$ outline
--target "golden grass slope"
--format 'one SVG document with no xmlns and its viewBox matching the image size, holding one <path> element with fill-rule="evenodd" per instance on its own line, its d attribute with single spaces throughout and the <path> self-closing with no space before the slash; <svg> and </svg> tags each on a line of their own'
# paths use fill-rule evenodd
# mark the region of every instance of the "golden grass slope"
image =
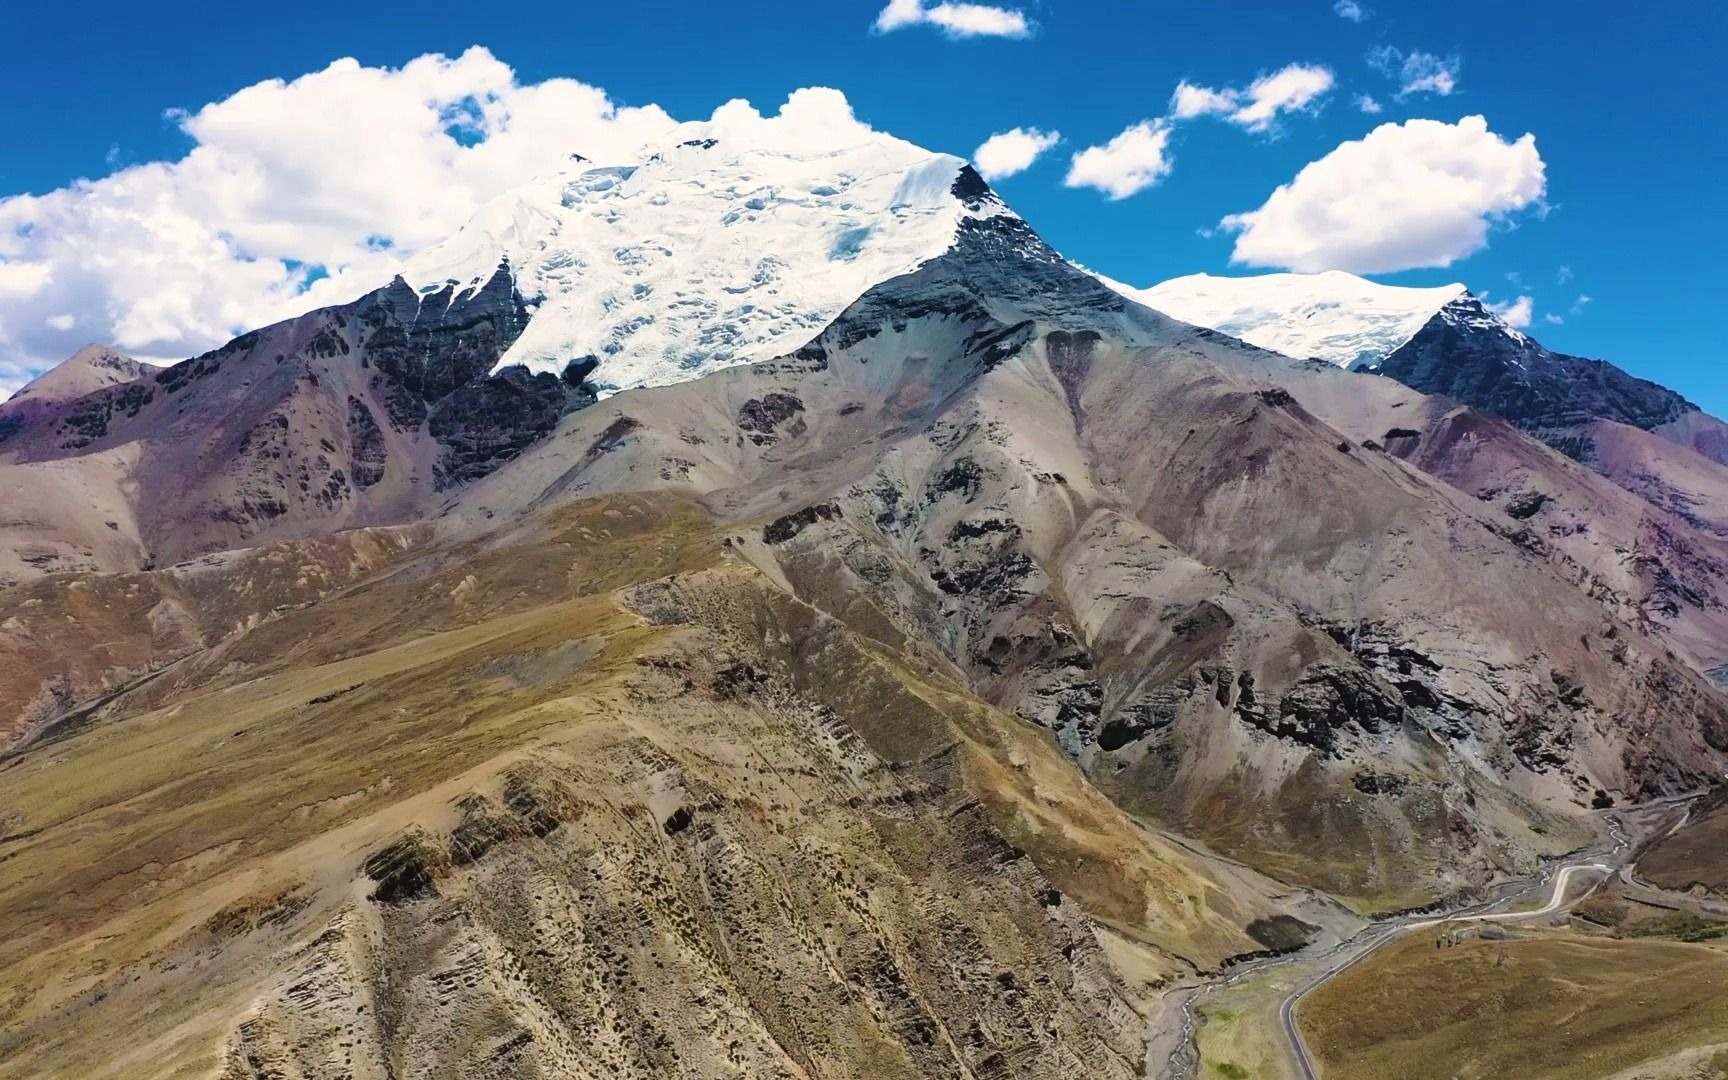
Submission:
<svg viewBox="0 0 1728 1080">
<path fill-rule="evenodd" d="M 713 1076 L 1133 1075 L 1145 984 L 1255 946 L 1240 928 L 1268 909 L 1258 898 L 1233 899 L 1186 855 L 1147 835 L 1089 787 L 1046 735 L 804 605 L 728 554 L 724 532 L 687 501 L 629 496 L 562 506 L 531 528 L 453 548 L 415 549 L 359 584 L 255 624 L 65 735 L 38 742 L 0 768 L 0 1076 L 204 1075 Z M 1111 953 L 1138 955 L 1132 980 L 1108 959 Z"/>
<path fill-rule="evenodd" d="M 1334 1080 L 1501 1080 L 1581 1080 L 1611 1076 L 1686 1048 L 1722 1042 L 1728 1035 L 1728 954 L 1711 947 L 1649 940 L 1623 941 L 1555 934 L 1502 942 L 1476 939 L 1438 950 L 1431 935 L 1414 934 L 1313 992 L 1297 1010 L 1311 1050 Z"/>
<path fill-rule="evenodd" d="M 1638 863 L 1639 876 L 1661 888 L 1683 891 L 1699 888 L 1718 897 L 1728 896 L 1728 786 L 1720 789 L 1693 810 L 1695 818 L 1682 828 L 1659 841 L 1643 854 Z"/>
</svg>

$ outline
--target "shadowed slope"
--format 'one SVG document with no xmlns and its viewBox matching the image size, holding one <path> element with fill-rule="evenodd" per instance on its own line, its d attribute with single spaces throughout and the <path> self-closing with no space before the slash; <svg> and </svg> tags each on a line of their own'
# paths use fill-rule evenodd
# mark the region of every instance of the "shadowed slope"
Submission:
<svg viewBox="0 0 1728 1080">
<path fill-rule="evenodd" d="M 1035 247 L 995 234 L 991 250 L 1020 250 L 1025 265 L 1007 280 L 961 251 L 871 292 L 816 341 L 792 356 L 683 385 L 623 395 L 567 420 L 553 438 L 459 496 L 450 523 L 486 521 L 559 499 L 611 490 L 664 489 L 696 494 L 724 517 L 780 515 L 760 533 L 738 536 L 739 549 L 788 588 L 885 644 L 946 666 L 984 698 L 1045 726 L 1125 806 L 1184 823 L 1261 864 L 1356 895 L 1401 903 L 1528 860 L 1566 832 L 1548 813 L 1583 806 L 1597 786 L 1638 794 L 1677 789 L 1714 768 L 1728 742 L 1728 713 L 1714 691 L 1577 583 L 1575 569 L 1528 545 L 1513 518 L 1322 423 L 1277 383 L 1287 369 L 1276 358 L 1130 305 Z M 1372 377 L 1333 372 L 1338 379 L 1391 386 Z"/>
</svg>

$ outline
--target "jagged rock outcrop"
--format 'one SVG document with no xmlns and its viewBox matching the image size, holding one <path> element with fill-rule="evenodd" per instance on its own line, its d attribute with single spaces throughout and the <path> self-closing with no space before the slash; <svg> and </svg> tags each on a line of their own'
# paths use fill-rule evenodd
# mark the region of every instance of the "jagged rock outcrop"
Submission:
<svg viewBox="0 0 1728 1080">
<path fill-rule="evenodd" d="M 574 360 L 562 376 L 513 368 L 491 373 L 528 318 L 509 269 L 502 266 L 480 289 L 458 295 L 453 287 L 418 295 L 400 279 L 360 299 L 244 335 L 220 349 L 169 368 L 142 370 L 133 379 L 24 396 L 0 406 L 0 472 L 17 484 L 26 513 L 0 530 L 0 580 L 70 569 L 142 569 L 241 544 L 317 535 L 337 528 L 412 520 L 434 504 L 438 492 L 485 475 L 545 435 L 569 412 L 593 403 L 596 391 L 584 379 L 593 362 Z M 54 479 L 70 471 L 102 490 L 90 508 L 54 501 Z M 56 518 L 38 555 L 18 551 L 34 533 L 32 512 Z"/>
<path fill-rule="evenodd" d="M 1666 387 L 1631 375 L 1608 362 L 1554 353 L 1522 333 L 1509 330 L 1473 296 L 1466 295 L 1446 305 L 1401 347 L 1366 367 L 1426 393 L 1440 395 L 1498 415 L 1573 458 L 1590 465 L 1596 460 L 1592 424 L 1602 419 L 1676 438 L 1711 457 L 1720 440 L 1695 431 L 1689 438 L 1678 433 L 1690 429 L 1689 418 L 1705 419 L 1696 405 Z M 1728 463 L 1728 456 L 1713 456 L 1720 463 Z"/>
</svg>

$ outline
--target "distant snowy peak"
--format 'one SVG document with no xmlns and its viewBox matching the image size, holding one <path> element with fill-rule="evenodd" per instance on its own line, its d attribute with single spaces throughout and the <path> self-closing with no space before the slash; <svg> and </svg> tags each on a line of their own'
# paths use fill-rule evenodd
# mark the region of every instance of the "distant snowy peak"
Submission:
<svg viewBox="0 0 1728 1080">
<path fill-rule="evenodd" d="M 410 259 L 402 277 L 428 299 L 454 284 L 456 297 L 478 289 L 505 265 L 532 313 L 526 328 L 497 365 L 560 373 L 571 361 L 593 356 L 599 364 L 590 379 L 605 390 L 665 384 L 793 351 L 870 288 L 941 255 L 953 245 L 963 219 L 1010 214 L 964 162 L 878 133 L 853 134 L 851 144 L 817 152 L 729 143 L 694 126 L 635 166 L 597 166 L 575 157 L 563 172 L 534 181 L 488 204 L 453 238 Z"/>
<path fill-rule="evenodd" d="M 1408 342 L 1438 315 L 1460 325 L 1503 332 L 1521 343 L 1527 339 L 1488 311 L 1461 283 L 1426 289 L 1386 286 L 1344 272 L 1335 271 L 1315 274 L 1274 274 L 1240 277 L 1223 277 L 1199 274 L 1172 279 L 1144 290 L 1107 282 L 1126 296 L 1183 321 L 1213 329 L 1297 359 L 1318 359 L 1348 367 L 1372 367 Z"/>
<path fill-rule="evenodd" d="M 1473 294 L 1466 292 L 1450 302 L 1437 313 L 1441 319 L 1462 330 L 1499 335 L 1511 340 L 1519 349 L 1540 348 L 1533 339 L 1510 325 L 1494 310 Z"/>
</svg>

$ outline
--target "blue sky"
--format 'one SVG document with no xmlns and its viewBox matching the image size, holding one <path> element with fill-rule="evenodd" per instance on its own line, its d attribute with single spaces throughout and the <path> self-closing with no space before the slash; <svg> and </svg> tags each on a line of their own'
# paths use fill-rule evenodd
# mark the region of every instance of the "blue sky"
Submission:
<svg viewBox="0 0 1728 1080">
<path fill-rule="evenodd" d="M 1013 4 L 1032 24 L 1028 36 L 953 38 L 932 25 L 872 32 L 884 0 L 832 0 L 823 4 L 674 2 L 462 4 L 305 2 L 285 8 L 100 3 L 10 6 L 0 18 L 0 89 L 11 104 L 8 149 L 0 158 L 0 195 L 43 194 L 145 162 L 180 160 L 195 142 L 169 109 L 197 110 L 267 78 L 293 79 L 350 56 L 366 67 L 399 67 L 422 55 L 484 46 L 525 85 L 560 76 L 601 88 L 623 105 L 658 105 L 678 119 L 702 118 L 727 99 L 744 96 L 768 112 L 799 86 L 837 86 L 865 122 L 930 148 L 968 156 L 990 134 L 1021 126 L 1060 132 L 1063 140 L 1025 171 L 996 182 L 1005 198 L 1068 256 L 1138 286 L 1192 271 L 1231 273 L 1232 236 L 1215 228 L 1226 215 L 1253 210 L 1306 166 L 1385 123 L 1484 116 L 1489 130 L 1508 141 L 1533 133 L 1546 185 L 1544 195 L 1493 221 L 1485 248 L 1447 267 L 1375 275 L 1394 284 L 1466 283 L 1500 303 L 1531 297 L 1531 332 L 1555 349 L 1602 357 L 1674 387 L 1719 415 L 1728 414 L 1721 321 L 1728 121 L 1718 87 L 1720 58 L 1728 53 L 1728 18 L 1717 5 L 1690 3 L 1648 9 L 1597 0 L 1428 3 L 1360 0 L 1361 21 L 1338 15 L 1333 0 L 1057 0 Z M 1260 133 L 1212 115 L 1173 125 L 1163 146 L 1166 176 L 1126 199 L 1063 184 L 1073 154 L 1166 113 L 1178 81 L 1225 91 L 1296 63 L 1330 71 L 1331 89 Z M 1398 100 L 1400 82 L 1371 67 L 1368 54 L 1387 47 L 1431 56 L 1456 78 L 1450 93 L 1414 92 Z M 8 345 L 5 282 L 0 276 L 0 346 Z M 167 330 L 129 326 L 134 338 L 174 339 Z M 1384 110 L 1368 116 L 1353 101 L 1371 94 Z M 92 321 L 79 312 L 74 337 Z M 313 161 L 326 147 L 300 148 Z"/>
</svg>

